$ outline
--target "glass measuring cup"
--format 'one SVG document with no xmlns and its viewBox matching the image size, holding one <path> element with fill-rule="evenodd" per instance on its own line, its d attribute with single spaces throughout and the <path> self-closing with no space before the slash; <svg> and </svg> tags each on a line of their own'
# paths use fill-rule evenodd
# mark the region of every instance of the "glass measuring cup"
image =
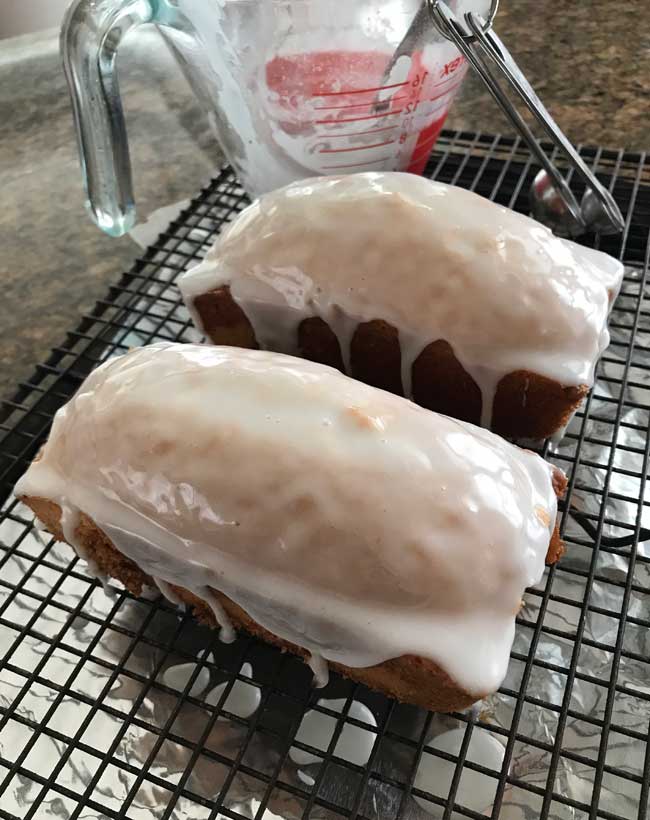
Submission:
<svg viewBox="0 0 650 820">
<path fill-rule="evenodd" d="M 425 14 L 419 30 L 411 31 L 422 5 L 422 0 L 168 0 L 75 0 L 65 19 L 62 34 L 63 59 L 72 98 L 90 212 L 99 226 L 113 236 L 127 232 L 136 221 L 128 146 L 115 67 L 119 43 L 132 28 L 145 23 L 156 24 L 210 118 L 223 149 L 249 194 L 254 196 L 303 177 L 369 170 L 402 170 L 421 173 L 468 67 L 455 45 L 438 33 Z M 487 13 L 490 0 L 457 0 L 456 10 Z M 397 48 L 409 31 L 409 51 L 392 60 Z"/>
</svg>

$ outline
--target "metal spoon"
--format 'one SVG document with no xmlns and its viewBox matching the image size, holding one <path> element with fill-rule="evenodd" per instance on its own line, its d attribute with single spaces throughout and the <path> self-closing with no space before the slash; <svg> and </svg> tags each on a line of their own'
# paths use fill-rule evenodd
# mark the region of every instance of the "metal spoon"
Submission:
<svg viewBox="0 0 650 820">
<path fill-rule="evenodd" d="M 588 230 L 605 234 L 619 233 L 620 229 L 619 224 L 614 224 L 592 189 L 586 188 L 580 206 L 580 220 L 576 219 L 568 208 L 564 199 L 545 170 L 541 169 L 536 175 L 531 185 L 529 196 L 530 207 L 533 217 L 549 227 L 559 236 L 572 237 L 578 236 Z"/>
<path fill-rule="evenodd" d="M 452 40 L 477 72 L 492 95 L 513 124 L 522 135 L 543 168 L 533 183 L 530 195 L 532 211 L 538 220 L 567 235 L 575 235 L 596 229 L 602 233 L 620 233 L 624 227 L 623 217 L 613 197 L 590 170 L 548 112 L 503 43 L 491 28 L 493 12 L 487 21 L 471 12 L 464 15 L 464 25 L 443 0 L 425 0 L 435 25 L 442 34 Z M 565 181 L 501 86 L 499 80 L 505 80 L 544 129 L 556 147 L 564 152 L 575 172 L 588 186 L 580 205 Z"/>
</svg>

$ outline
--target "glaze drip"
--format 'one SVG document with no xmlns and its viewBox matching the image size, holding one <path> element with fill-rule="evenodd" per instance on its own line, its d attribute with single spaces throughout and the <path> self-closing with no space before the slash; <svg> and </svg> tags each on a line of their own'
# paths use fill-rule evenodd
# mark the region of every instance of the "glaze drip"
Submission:
<svg viewBox="0 0 650 820">
<path fill-rule="evenodd" d="M 208 603 L 220 628 L 219 637 L 222 642 L 226 644 L 233 643 L 236 639 L 236 633 L 229 618 L 222 605 L 211 589 L 206 586 L 195 591 L 196 595 Z"/>
<path fill-rule="evenodd" d="M 168 583 L 159 578 L 154 577 L 153 580 L 156 586 L 164 597 L 172 604 L 178 606 L 183 606 L 183 603 Z"/>
<path fill-rule="evenodd" d="M 72 546 L 79 558 L 86 562 L 88 574 L 101 581 L 107 595 L 113 597 L 113 590 L 109 588 L 107 576 L 99 568 L 96 562 L 90 557 L 81 540 L 77 538 L 76 531 L 79 526 L 81 519 L 80 511 L 66 503 L 62 501 L 61 527 L 64 537 L 67 543 Z"/>
<path fill-rule="evenodd" d="M 313 673 L 314 677 L 314 684 L 315 688 L 324 688 L 329 683 L 329 668 L 326 660 L 319 653 L 311 652 L 307 662 Z"/>
</svg>

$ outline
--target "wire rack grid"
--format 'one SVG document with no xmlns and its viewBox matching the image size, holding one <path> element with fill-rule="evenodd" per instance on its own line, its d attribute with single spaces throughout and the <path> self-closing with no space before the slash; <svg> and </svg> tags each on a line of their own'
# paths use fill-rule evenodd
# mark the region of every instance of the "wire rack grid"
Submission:
<svg viewBox="0 0 650 820">
<path fill-rule="evenodd" d="M 193 340 L 190 323 L 174 283 L 180 273 L 201 258 L 221 227 L 247 203 L 230 170 L 223 170 L 168 228 L 0 411 L 0 819 L 101 818 L 140 820 L 179 818 L 320 818 L 522 818 L 645 818 L 650 770 L 650 649 L 645 638 L 650 622 L 650 513 L 644 496 L 650 444 L 650 292 L 646 285 L 650 253 L 650 166 L 643 155 L 585 147 L 581 153 L 611 190 L 627 219 L 623 236 L 587 239 L 626 263 L 625 282 L 611 317 L 612 344 L 601 361 L 596 386 L 559 445 L 544 444 L 543 454 L 567 472 L 570 483 L 561 518 L 567 554 L 527 596 L 518 620 L 509 673 L 498 694 L 462 714 L 443 716 L 401 705 L 335 676 L 325 692 L 315 692 L 303 663 L 243 635 L 230 647 L 163 598 L 138 598 L 87 576 L 83 562 L 35 528 L 31 515 L 12 496 L 13 485 L 45 439 L 54 413 L 74 392 L 91 369 L 108 357 L 154 340 Z M 518 139 L 447 131 L 430 159 L 426 175 L 470 189 L 523 212 L 534 163 Z M 301 732 L 306 713 L 327 729 L 317 740 Z"/>
</svg>

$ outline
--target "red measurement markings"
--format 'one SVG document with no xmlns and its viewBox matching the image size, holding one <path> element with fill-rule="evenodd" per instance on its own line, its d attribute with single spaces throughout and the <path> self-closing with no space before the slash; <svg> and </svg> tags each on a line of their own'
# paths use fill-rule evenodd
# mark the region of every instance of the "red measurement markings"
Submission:
<svg viewBox="0 0 650 820">
<path fill-rule="evenodd" d="M 408 81 L 382 86 L 359 89 L 350 89 L 338 91 L 333 91 L 321 92 L 315 95 L 321 97 L 336 96 L 365 93 L 374 93 L 395 88 L 403 87 L 409 85 Z"/>
<path fill-rule="evenodd" d="M 403 109 L 399 109 L 395 111 L 375 114 L 362 117 L 339 119 L 334 119 L 316 120 L 314 124 L 337 124 L 355 122 L 377 119 L 401 114 Z"/>
<path fill-rule="evenodd" d="M 323 149 L 318 153 L 325 154 L 330 154 L 372 149 L 388 145 L 395 144 L 395 139 L 378 143 L 338 149 Z"/>
<path fill-rule="evenodd" d="M 457 76 L 453 76 L 448 79 L 438 83 L 434 83 L 429 86 L 428 90 L 431 91 L 453 85 L 459 81 Z"/>
<path fill-rule="evenodd" d="M 454 72 L 465 62 L 465 58 L 460 54 L 458 57 L 443 66 L 443 68 L 440 73 L 440 77 L 448 76 Z"/>
<path fill-rule="evenodd" d="M 366 101 L 358 103 L 336 106 L 315 106 L 313 110 L 336 110 L 371 106 L 372 101 Z M 392 96 L 385 101 L 380 101 L 380 105 L 384 102 L 395 103 L 403 100 L 408 99 L 408 95 L 400 95 L 396 96 Z"/>
<path fill-rule="evenodd" d="M 461 78 L 461 79 L 449 84 L 449 87 L 445 88 L 445 90 L 438 94 L 432 97 L 427 99 L 426 101 L 434 101 L 444 97 L 452 93 L 463 83 L 464 77 Z"/>
<path fill-rule="evenodd" d="M 363 162 L 348 164 L 331 165 L 322 167 L 327 170 L 334 169 L 355 168 L 370 165 L 387 162 L 393 159 L 392 155 L 388 155 L 374 160 Z"/>
<path fill-rule="evenodd" d="M 421 131 L 413 152 L 407 166 L 407 170 L 413 173 L 422 174 L 426 166 L 431 151 L 443 127 L 447 114 L 446 110 L 441 117 L 429 124 L 426 128 Z"/>
<path fill-rule="evenodd" d="M 413 122 L 413 117 L 421 101 L 422 94 L 426 79 L 429 74 L 428 70 L 424 70 L 421 61 L 421 55 L 417 54 L 413 57 L 411 64 L 411 69 L 415 69 L 415 74 L 409 73 L 409 83 L 410 87 L 409 102 L 404 105 L 403 109 L 405 116 L 401 125 L 402 131 L 398 139 L 400 145 L 404 145 L 412 135 Z"/>
<path fill-rule="evenodd" d="M 398 124 L 357 132 L 333 133 L 327 132 L 323 134 L 327 139 L 340 138 L 353 138 L 359 136 L 380 133 L 393 130 L 400 127 Z"/>
</svg>

